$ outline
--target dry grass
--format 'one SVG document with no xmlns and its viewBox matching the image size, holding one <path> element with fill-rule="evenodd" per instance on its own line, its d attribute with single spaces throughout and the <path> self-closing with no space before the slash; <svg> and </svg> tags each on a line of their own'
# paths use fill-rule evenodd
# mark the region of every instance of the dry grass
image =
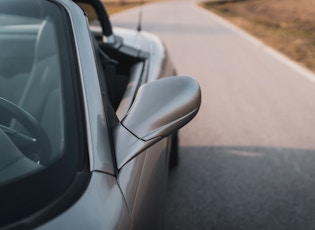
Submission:
<svg viewBox="0 0 315 230">
<path fill-rule="evenodd" d="M 138 2 L 122 2 L 124 3 L 116 2 L 110 2 L 106 1 L 108 2 L 102 2 L 105 4 L 106 8 L 107 11 L 109 15 L 123 11 L 134 7 L 139 6 L 140 3 Z M 92 6 L 88 4 L 83 3 L 79 3 L 80 7 L 84 9 L 87 14 L 90 21 L 92 21 L 96 19 L 96 14 Z"/>
<path fill-rule="evenodd" d="M 126 10 L 134 7 L 139 6 L 139 3 L 135 2 L 130 2 L 122 4 L 118 3 L 106 3 L 105 1 L 105 5 L 108 13 L 111 14 L 118 13 L 118 12 Z"/>
<path fill-rule="evenodd" d="M 211 2 L 203 3 L 202 5 L 229 20 L 233 23 L 243 28 L 266 43 L 312 70 L 315 71 L 315 1 L 311 0 L 244 0 L 242 1 L 235 1 L 219 2 L 215 3 Z"/>
</svg>

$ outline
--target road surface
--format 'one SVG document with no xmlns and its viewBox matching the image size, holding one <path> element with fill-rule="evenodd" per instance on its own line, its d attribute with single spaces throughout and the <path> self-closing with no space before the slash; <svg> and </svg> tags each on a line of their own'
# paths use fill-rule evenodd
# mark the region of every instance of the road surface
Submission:
<svg viewBox="0 0 315 230">
<path fill-rule="evenodd" d="M 149 4 L 143 6 L 143 28 L 160 36 L 168 48 L 180 75 L 191 75 L 199 81 L 202 89 L 202 106 L 197 117 L 180 132 L 180 164 L 170 175 L 164 229 L 287 229 L 315 229 L 315 83 L 313 76 L 280 56 L 267 47 L 217 17 L 197 7 L 193 1 L 182 0 Z M 112 16 L 113 25 L 131 28 L 136 28 L 138 9 Z"/>
</svg>

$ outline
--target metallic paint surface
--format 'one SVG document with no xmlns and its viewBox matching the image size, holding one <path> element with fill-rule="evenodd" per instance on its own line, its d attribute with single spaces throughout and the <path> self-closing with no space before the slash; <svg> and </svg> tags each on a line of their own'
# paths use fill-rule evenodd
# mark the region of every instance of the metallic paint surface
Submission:
<svg viewBox="0 0 315 230">
<path fill-rule="evenodd" d="M 162 136 L 166 136 L 180 128 L 187 123 L 196 115 L 201 103 L 201 92 L 197 81 L 190 77 L 185 77 L 169 77 L 161 79 L 157 81 L 148 83 L 140 87 L 135 100 L 128 114 L 122 122 L 124 126 L 139 138 L 145 141 Z"/>
<path fill-rule="evenodd" d="M 123 126 L 120 124 L 114 128 L 115 149 L 117 165 L 118 169 L 120 169 L 131 160 L 140 154 L 155 143 L 162 139 L 162 137 L 156 138 L 156 140 L 153 140 L 146 142 L 140 139 L 135 136 L 128 130 Z"/>
<path fill-rule="evenodd" d="M 119 169 L 126 164 L 130 160 L 155 143 L 174 132 L 189 122 L 195 116 L 199 109 L 201 101 L 201 94 L 199 85 L 195 80 L 189 77 L 167 77 L 156 81 L 145 84 L 140 87 L 136 98 L 130 110 L 125 118 L 121 123 L 123 125 L 117 125 L 114 129 L 115 148 L 117 163 Z"/>
<path fill-rule="evenodd" d="M 131 160 L 120 169 L 117 180 L 125 197 L 132 214 L 134 221 L 134 229 L 160 229 L 161 219 L 163 217 L 164 203 L 164 199 L 166 190 L 168 171 L 168 162 L 169 156 L 168 139 L 164 138 Z"/>
<path fill-rule="evenodd" d="M 168 171 L 168 161 L 170 153 L 168 143 L 168 138 L 164 138 L 136 157 L 127 163 L 120 169 L 117 179 L 133 217 L 134 221 L 134 225 L 132 229 L 161 229 L 161 225 L 163 216 L 164 204 L 164 199 L 166 190 Z M 159 38 L 148 33 L 132 31 L 119 28 L 115 28 L 114 33 L 124 38 L 124 43 L 128 45 L 145 51 L 150 53 L 147 74 L 147 82 L 174 75 L 174 67 L 168 55 L 164 46 Z"/>
<path fill-rule="evenodd" d="M 167 185 L 168 169 L 169 171 L 168 163 L 169 155 L 167 143 L 168 143 L 167 138 L 163 139 L 148 149 L 144 153 L 138 156 L 146 155 L 142 170 L 142 173 L 139 182 L 135 199 L 134 205 L 130 207 L 133 219 L 134 219 L 134 225 L 133 229 L 148 229 L 152 230 L 157 229 L 161 229 L 162 220 L 164 212 L 165 198 Z"/>
<path fill-rule="evenodd" d="M 82 85 L 85 110 L 87 136 L 88 138 L 88 146 L 90 162 L 90 170 L 92 171 L 96 170 L 112 174 L 114 174 L 113 162 L 111 154 L 110 146 L 105 115 L 104 112 L 102 99 L 96 66 L 95 57 L 94 53 L 87 21 L 83 11 L 76 4 L 71 1 L 66 1 L 56 0 L 66 8 L 69 13 L 72 25 L 74 35 L 76 52 L 77 52 L 80 70 L 80 76 Z"/>
<path fill-rule="evenodd" d="M 41 230 L 70 229 L 113 229 L 122 230 L 129 229 L 132 224 L 132 220 L 129 213 L 129 210 L 121 193 L 115 177 L 103 173 L 93 172 L 89 185 L 83 196 L 69 209 L 64 212 L 63 213 L 47 223 L 37 228 Z"/>
<path fill-rule="evenodd" d="M 139 82 L 141 82 L 141 79 L 145 73 L 144 74 L 142 73 L 144 68 L 144 62 L 140 62 L 135 65 L 132 69 L 130 75 L 130 80 L 128 83 L 127 88 L 123 96 L 123 98 L 119 105 L 117 109 L 116 114 L 119 120 L 123 119 L 127 113 L 133 102 L 134 97 L 138 89 Z"/>
</svg>

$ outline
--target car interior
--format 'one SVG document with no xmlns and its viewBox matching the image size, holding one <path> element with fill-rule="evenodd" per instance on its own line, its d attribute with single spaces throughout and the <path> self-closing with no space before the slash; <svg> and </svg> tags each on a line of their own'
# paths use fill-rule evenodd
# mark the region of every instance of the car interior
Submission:
<svg viewBox="0 0 315 230">
<path fill-rule="evenodd" d="M 104 41 L 104 34 L 113 32 L 107 27 L 111 27 L 106 10 L 102 5 L 98 5 L 100 1 L 73 0 L 87 13 L 94 41 L 94 46 L 99 64 L 103 68 L 99 68 L 100 76 L 105 76 L 100 79 L 105 88 L 104 92 L 109 100 L 119 119 L 121 119 L 125 116 L 133 101 L 135 93 L 138 89 L 145 79 L 140 79 L 144 75 L 145 67 L 145 63 L 149 55 L 125 44 L 123 40 L 118 36 L 114 35 L 115 42 L 111 43 Z"/>
<path fill-rule="evenodd" d="M 1 145 L 5 148 L 0 157 L 0 182 L 6 181 L 49 164 L 60 156 L 64 144 L 63 105 L 61 91 L 61 84 L 60 80 L 61 76 L 55 26 L 50 17 L 25 26 L 25 19 L 11 16 L 14 24 L 1 27 L 0 32 L 0 49 L 4 51 L 0 53 L 0 125 L 1 123 L 0 136 Z"/>
<path fill-rule="evenodd" d="M 0 183 L 48 165 L 55 161 L 62 155 L 65 140 L 65 132 L 62 85 L 61 81 L 62 77 L 56 28 L 51 17 L 39 18 L 29 16 L 23 16 L 0 14 L 0 17 L 4 17 L 7 24 L 0 27 L 0 142 L 9 151 L 4 151 L 0 156 Z M 95 51 L 97 58 L 100 81 L 103 93 L 105 94 L 120 121 L 127 113 L 141 84 L 144 82 L 145 69 L 148 55 L 123 43 L 122 39 L 116 36 L 114 45 L 103 41 L 103 34 L 92 30 Z"/>
</svg>

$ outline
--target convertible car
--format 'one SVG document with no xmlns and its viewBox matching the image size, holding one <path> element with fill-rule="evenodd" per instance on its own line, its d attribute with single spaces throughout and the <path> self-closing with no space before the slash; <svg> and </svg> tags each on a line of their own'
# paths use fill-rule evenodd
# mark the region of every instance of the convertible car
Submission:
<svg viewBox="0 0 315 230">
<path fill-rule="evenodd" d="M 0 0 L 0 229 L 160 229 L 162 223 L 164 201 L 169 165 L 177 162 L 177 131 L 191 120 L 198 112 L 201 100 L 201 92 L 198 84 L 193 78 L 185 76 L 174 76 L 175 70 L 161 41 L 154 35 L 144 32 L 131 31 L 117 28 L 113 30 L 104 6 L 99 0 Z M 95 13 L 94 19 L 86 13 L 88 8 L 92 8 Z"/>
</svg>

